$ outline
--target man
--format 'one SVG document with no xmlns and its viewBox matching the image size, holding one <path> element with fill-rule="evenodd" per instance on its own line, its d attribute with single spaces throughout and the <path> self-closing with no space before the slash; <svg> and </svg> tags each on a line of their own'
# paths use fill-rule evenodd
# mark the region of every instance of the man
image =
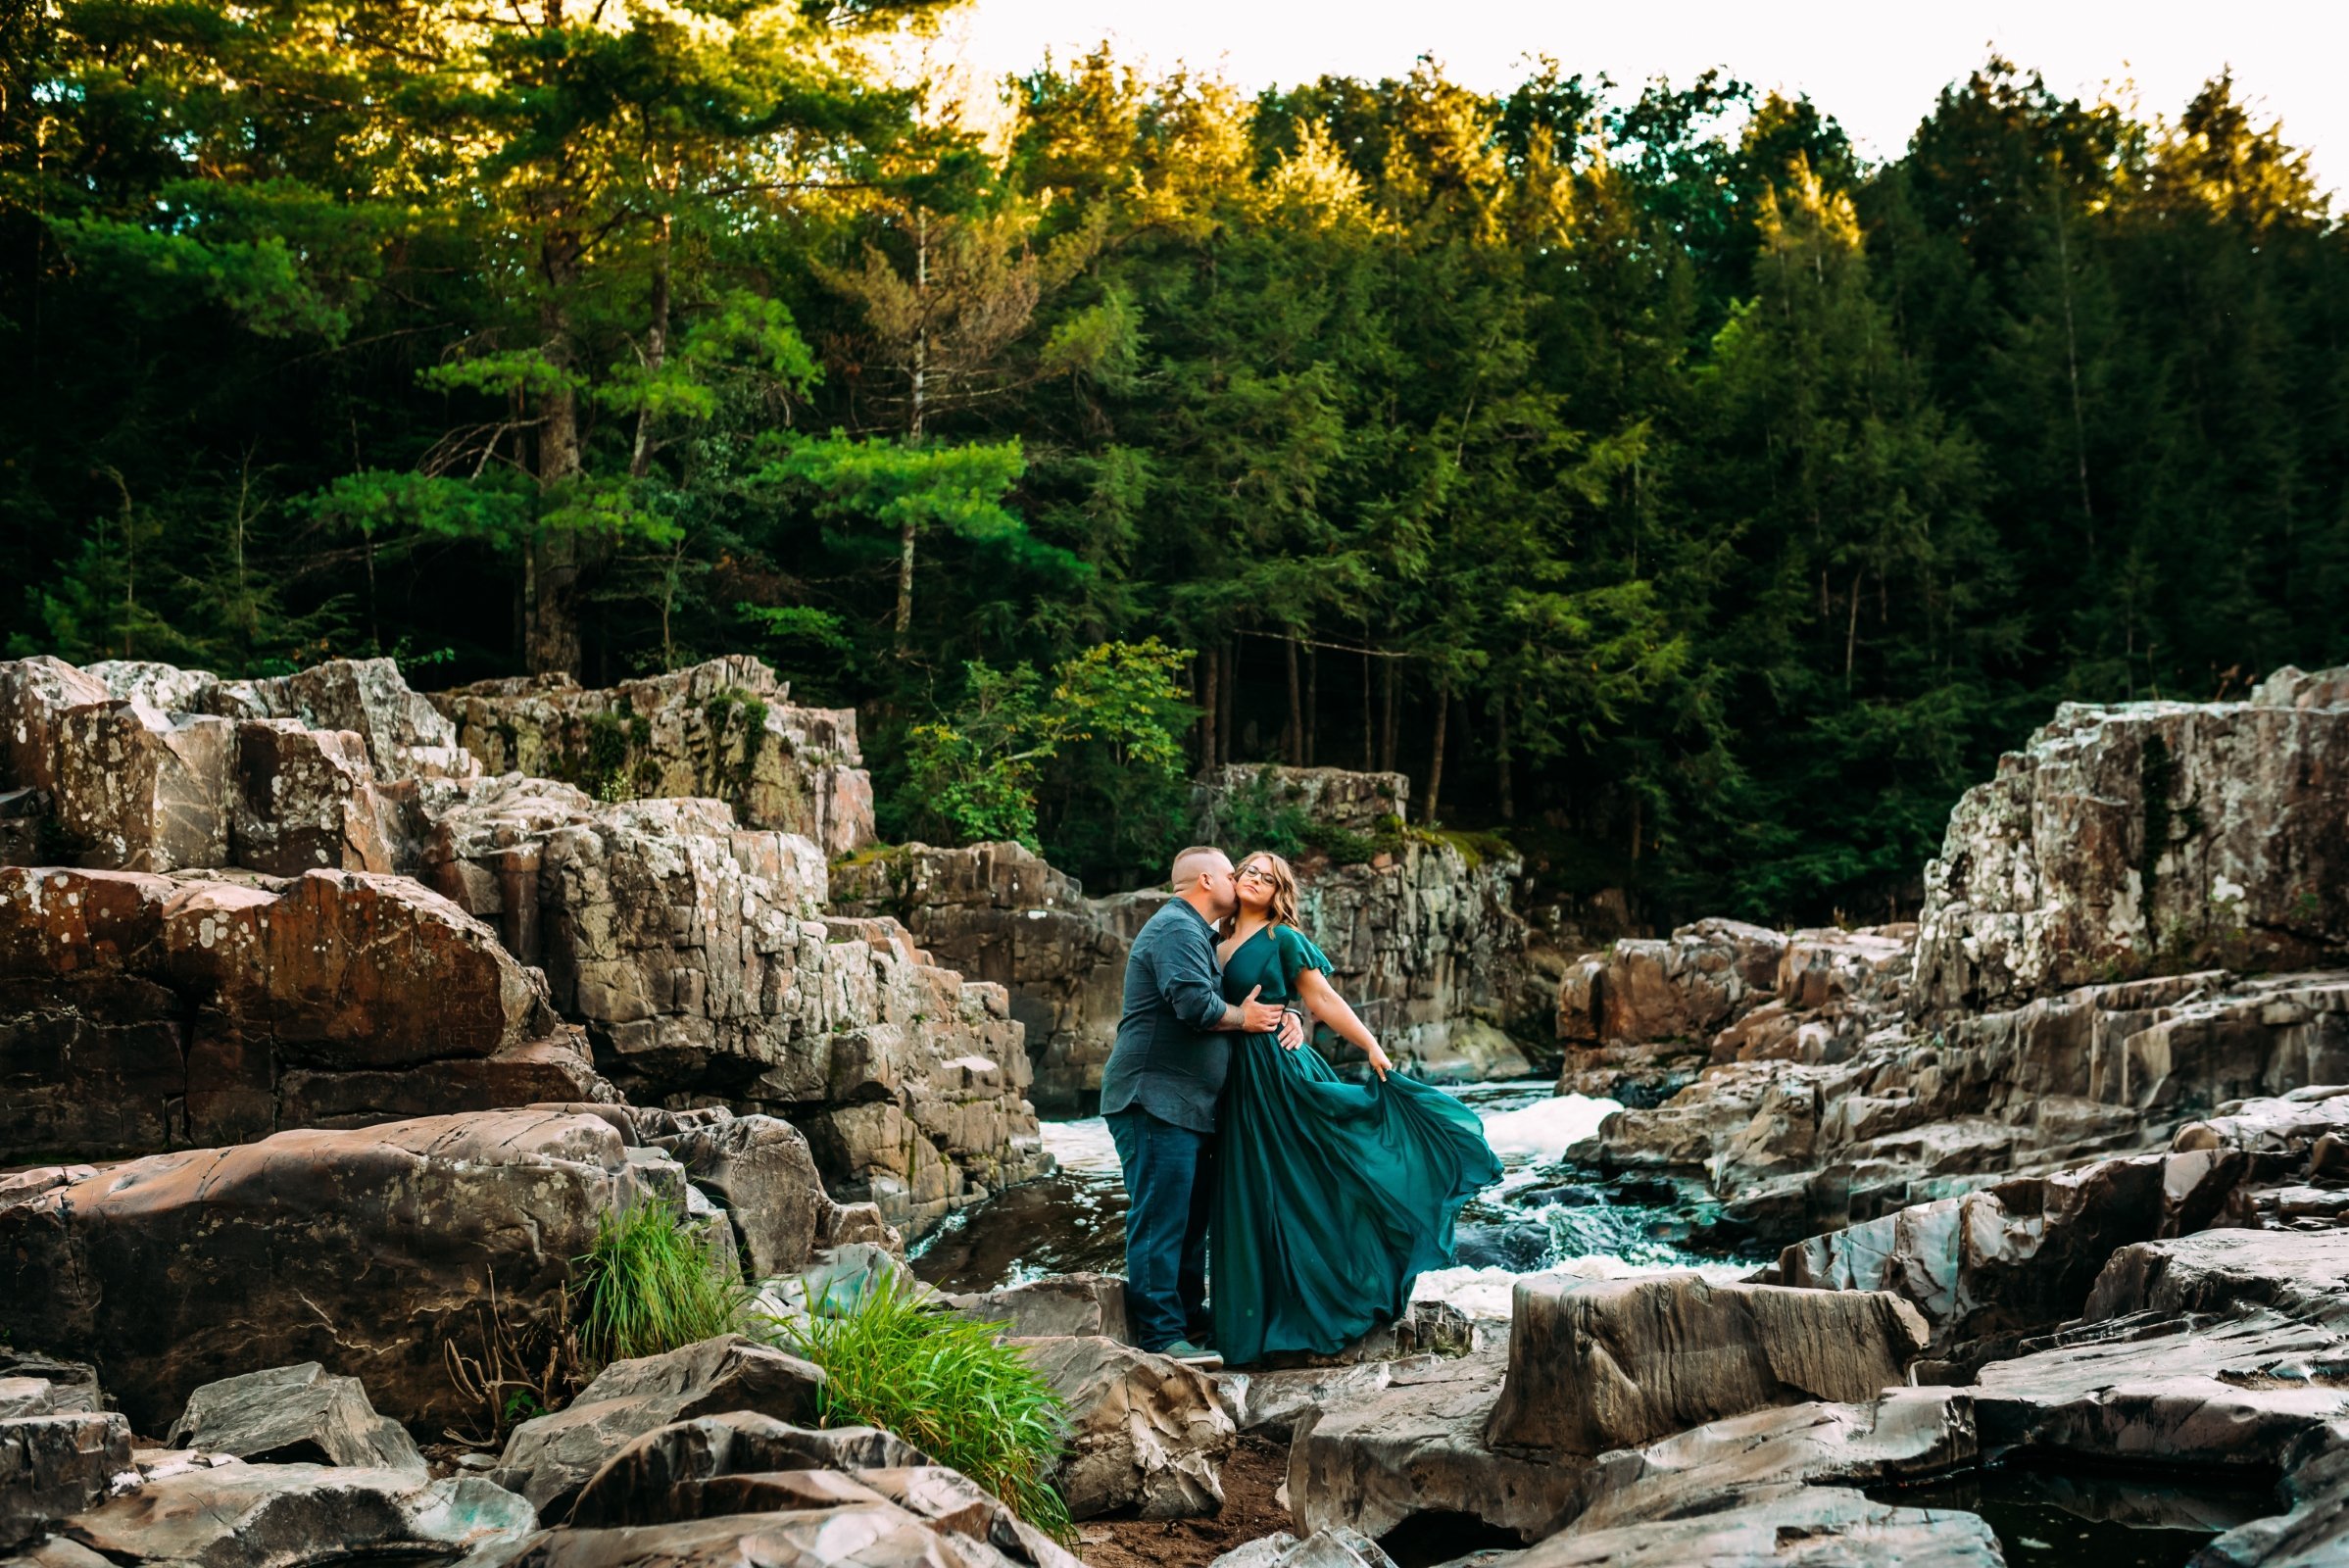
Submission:
<svg viewBox="0 0 2349 1568">
<path fill-rule="evenodd" d="M 1302 1018 L 1293 1010 L 1257 1001 L 1253 990 L 1243 1004 L 1228 1004 L 1222 996 L 1214 925 L 1237 908 L 1237 887 L 1230 858 L 1209 846 L 1182 850 L 1171 867 L 1174 899 L 1148 921 L 1134 941 L 1125 977 L 1122 1016 L 1102 1084 L 1101 1109 L 1117 1148 L 1129 1198 L 1126 1261 L 1130 1328 L 1138 1347 L 1195 1362 L 1215 1359 L 1199 1342 L 1206 1339 L 1206 1230 L 1214 1196 L 1213 1143 L 1218 1100 L 1227 1074 L 1231 1032 L 1276 1033 L 1293 1050 L 1304 1040 Z"/>
</svg>

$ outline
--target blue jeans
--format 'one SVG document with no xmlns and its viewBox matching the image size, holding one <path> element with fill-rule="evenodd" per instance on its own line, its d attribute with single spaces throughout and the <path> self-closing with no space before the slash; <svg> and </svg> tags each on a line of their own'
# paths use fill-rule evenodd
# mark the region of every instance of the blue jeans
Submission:
<svg viewBox="0 0 2349 1568">
<path fill-rule="evenodd" d="M 1120 1158 L 1129 1200 L 1126 1238 L 1126 1292 L 1130 1332 L 1137 1347 L 1154 1351 L 1206 1331 L 1206 1241 L 1215 1189 L 1214 1137 L 1184 1129 L 1135 1107 L 1105 1117 Z"/>
</svg>

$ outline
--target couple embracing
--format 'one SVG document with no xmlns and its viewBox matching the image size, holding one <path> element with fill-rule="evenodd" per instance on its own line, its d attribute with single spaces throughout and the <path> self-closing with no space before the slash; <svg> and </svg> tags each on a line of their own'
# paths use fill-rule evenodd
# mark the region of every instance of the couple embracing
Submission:
<svg viewBox="0 0 2349 1568">
<path fill-rule="evenodd" d="M 1180 1359 L 1249 1364 L 1270 1353 L 1330 1353 L 1403 1314 L 1418 1274 L 1451 1262 L 1454 1219 L 1463 1203 L 1501 1171 L 1474 1114 L 1453 1098 L 1395 1072 L 1377 1041 L 1327 980 L 1331 962 L 1297 926 L 1297 884 L 1289 863 L 1268 852 L 1250 855 L 1237 867 L 1215 848 L 1191 847 L 1173 861 L 1173 898 L 1136 936 L 1126 973 L 1121 1019 L 1101 1099 L 1128 1188 L 1127 1295 L 1134 1343 Z M 1313 1020 L 1365 1053 L 1376 1077 L 1363 1085 L 1345 1081 L 1305 1043 Z"/>
</svg>

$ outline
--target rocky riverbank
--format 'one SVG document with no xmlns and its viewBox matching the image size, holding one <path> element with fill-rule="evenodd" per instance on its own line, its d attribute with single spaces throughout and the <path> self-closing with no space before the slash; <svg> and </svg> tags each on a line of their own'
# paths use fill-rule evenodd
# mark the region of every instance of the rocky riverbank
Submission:
<svg viewBox="0 0 2349 1568">
<path fill-rule="evenodd" d="M 778 1319 L 902 1276 L 904 1239 L 1042 1163 L 1025 1086 L 1029 1026 L 1078 1036 L 1084 1003 L 939 967 L 932 951 L 1089 974 L 1132 927 L 1006 847 L 828 859 L 767 797 L 602 800 L 582 780 L 483 772 L 445 715 L 377 663 L 239 684 L 145 664 L 74 668 L 37 660 L 0 666 L 9 766 L 0 940 L 0 1553 L 56 1568 L 149 1564 L 875 1562 L 1070 1568 L 1065 1548 L 897 1435 L 822 1424 L 823 1369 L 740 1333 L 593 1369 L 578 1364 L 571 1293 L 603 1215 L 663 1202 Z M 1431 1303 L 1326 1362 L 1203 1374 L 1130 1348 L 1113 1277 L 1052 1278 L 935 1302 L 1000 1328 L 1070 1410 L 1055 1480 L 1088 1546 L 1143 1561 L 1134 1531 L 1223 1509 L 1230 1467 L 1285 1450 L 1286 1481 L 1228 1568 L 1902 1561 L 1993 1564 L 2041 1550 L 1983 1499 L 2024 1475 L 2092 1531 L 2114 1513 L 2174 1531 L 2213 1565 L 2349 1561 L 2349 672 L 2283 672 L 2244 704 L 2069 710 L 1959 807 L 1914 926 L 1783 933 L 1718 920 L 1566 964 L 1554 1001 L 1568 1088 L 1623 1101 L 1562 1166 L 1593 1189 L 1701 1190 L 1718 1242 L 1776 1249 L 1759 1269 L 1521 1277 L 1502 1324 Z M 570 694 L 474 693 L 449 703 L 542 702 L 511 744 L 646 717 L 646 768 L 848 767 L 853 738 L 768 710 L 777 734 L 708 760 L 717 698 L 753 687 L 734 666 L 632 687 L 626 708 Z M 1346 959 L 1432 1007 L 1499 990 L 1506 967 L 1449 948 L 1444 963 L 1382 969 L 1378 899 L 1425 903 L 1400 856 L 1323 895 L 1375 934 Z M 1413 917 L 1492 931 L 1459 901 Z"/>
</svg>

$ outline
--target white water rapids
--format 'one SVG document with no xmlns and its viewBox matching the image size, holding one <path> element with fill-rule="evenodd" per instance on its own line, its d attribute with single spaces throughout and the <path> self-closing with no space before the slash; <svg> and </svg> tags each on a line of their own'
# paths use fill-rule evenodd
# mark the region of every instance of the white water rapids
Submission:
<svg viewBox="0 0 2349 1568">
<path fill-rule="evenodd" d="M 1659 1202 L 1651 1192 L 1633 1201 L 1563 1160 L 1566 1151 L 1621 1106 L 1611 1100 L 1553 1094 L 1546 1081 L 1462 1086 L 1450 1091 L 1476 1110 L 1506 1173 L 1463 1211 L 1459 1230 L 1461 1264 L 1421 1276 L 1414 1298 L 1449 1301 L 1476 1318 L 1507 1318 L 1513 1282 L 1529 1273 L 1569 1273 L 1595 1279 L 1691 1268 L 1721 1280 L 1748 1274 L 1754 1264 L 1698 1255 L 1680 1247 L 1688 1204 Z M 1080 1268 L 1120 1269 L 1124 1197 L 1114 1146 L 1101 1117 L 1043 1123 L 1044 1144 L 1061 1167 L 1057 1176 L 1009 1191 L 957 1215 L 915 1250 L 916 1270 L 949 1290 L 980 1290 Z"/>
</svg>

